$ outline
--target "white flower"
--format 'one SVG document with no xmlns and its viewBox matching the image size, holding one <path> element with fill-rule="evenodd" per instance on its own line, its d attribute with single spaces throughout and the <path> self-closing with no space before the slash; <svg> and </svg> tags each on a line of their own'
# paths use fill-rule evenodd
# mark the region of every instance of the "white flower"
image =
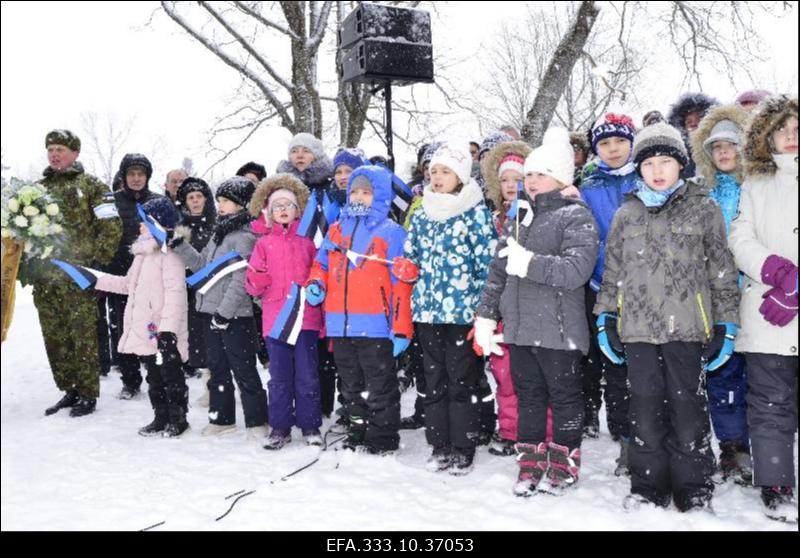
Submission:
<svg viewBox="0 0 800 558">
<path fill-rule="evenodd" d="M 7 206 L 9 211 L 13 213 L 16 213 L 19 209 L 19 204 L 17 200 L 12 198 L 8 202 Z"/>
<path fill-rule="evenodd" d="M 25 217 L 20 215 L 20 216 L 15 217 L 14 222 L 14 223 L 17 227 L 24 228 L 28 226 L 28 221 Z"/>
<path fill-rule="evenodd" d="M 47 205 L 45 209 L 47 214 L 47 215 L 54 216 L 58 214 L 59 212 L 59 208 L 57 204 L 53 203 Z"/>
<path fill-rule="evenodd" d="M 53 251 L 54 247 L 52 245 L 48 245 L 44 250 L 40 257 L 40 258 L 44 259 L 50 256 Z"/>
<path fill-rule="evenodd" d="M 52 226 L 51 231 L 54 234 L 58 234 L 62 232 L 63 232 L 63 228 L 61 225 L 57 224 L 56 224 Z"/>
<path fill-rule="evenodd" d="M 38 215 L 40 213 L 39 209 L 35 206 L 31 205 L 27 205 L 22 211 L 23 215 L 31 217 Z"/>
</svg>

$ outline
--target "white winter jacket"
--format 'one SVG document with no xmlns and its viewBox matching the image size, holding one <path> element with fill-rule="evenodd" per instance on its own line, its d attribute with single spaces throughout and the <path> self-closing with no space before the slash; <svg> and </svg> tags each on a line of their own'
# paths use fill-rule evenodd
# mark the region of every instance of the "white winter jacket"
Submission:
<svg viewBox="0 0 800 558">
<path fill-rule="evenodd" d="M 746 275 L 740 310 L 741 327 L 736 342 L 737 352 L 775 354 L 787 356 L 798 356 L 798 317 L 784 327 L 774 326 L 766 321 L 759 311 L 765 293 L 773 287 L 761 283 L 761 269 L 767 257 L 773 254 L 789 259 L 797 266 L 798 260 L 798 158 L 794 155 L 775 155 L 774 160 L 778 167 L 777 172 L 771 176 L 760 175 L 747 177 L 742 187 L 738 216 L 732 221 L 729 238 L 729 245 L 738 267 Z"/>
</svg>

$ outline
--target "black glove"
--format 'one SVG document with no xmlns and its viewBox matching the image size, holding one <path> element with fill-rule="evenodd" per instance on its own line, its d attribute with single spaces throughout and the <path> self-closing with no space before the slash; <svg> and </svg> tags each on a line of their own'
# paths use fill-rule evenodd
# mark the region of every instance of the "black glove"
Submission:
<svg viewBox="0 0 800 558">
<path fill-rule="evenodd" d="M 177 338 L 175 333 L 171 332 L 161 332 L 158 336 L 158 350 L 161 357 L 161 365 L 167 365 L 176 362 L 180 363 L 182 360 L 177 347 Z"/>
<path fill-rule="evenodd" d="M 166 229 L 166 243 L 169 248 L 175 248 L 180 245 L 184 242 L 184 236 L 175 236 L 175 232 L 174 229 Z"/>
<path fill-rule="evenodd" d="M 223 317 L 218 313 L 215 313 L 212 318 L 210 327 L 213 330 L 225 331 L 230 325 L 230 320 Z"/>
</svg>

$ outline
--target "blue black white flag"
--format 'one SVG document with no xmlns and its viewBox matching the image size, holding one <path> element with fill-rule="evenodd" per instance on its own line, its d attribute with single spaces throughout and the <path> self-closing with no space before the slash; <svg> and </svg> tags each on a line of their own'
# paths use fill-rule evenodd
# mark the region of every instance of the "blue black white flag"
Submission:
<svg viewBox="0 0 800 558">
<path fill-rule="evenodd" d="M 83 291 L 95 285 L 98 278 L 107 274 L 103 272 L 87 267 L 69 263 L 56 259 L 49 260 L 68 274 Z"/>
<path fill-rule="evenodd" d="M 302 327 L 305 307 L 305 293 L 304 289 L 295 283 L 292 283 L 289 294 L 274 323 L 267 337 L 286 343 L 290 345 L 295 345 Z"/>
<path fill-rule="evenodd" d="M 413 193 L 406 183 L 396 175 L 392 173 L 392 187 L 394 195 L 390 211 L 391 216 L 398 224 L 403 225 L 408 211 L 413 199 Z"/>
<path fill-rule="evenodd" d="M 160 247 L 162 252 L 166 253 L 167 249 L 167 234 L 165 229 L 150 216 L 145 213 L 141 204 L 137 203 L 137 211 L 140 218 Z"/>
<path fill-rule="evenodd" d="M 312 193 L 309 199 L 297 230 L 297 234 L 311 239 L 314 243 L 316 248 L 320 247 L 330 226 L 331 222 L 335 220 L 339 210 L 339 205 L 335 203 L 329 198 L 330 197 L 319 191 Z"/>
<path fill-rule="evenodd" d="M 187 284 L 192 288 L 196 289 L 196 292 L 203 295 L 221 279 L 226 276 L 238 270 L 248 266 L 248 262 L 235 251 L 232 251 L 214 260 L 186 279 Z"/>
</svg>

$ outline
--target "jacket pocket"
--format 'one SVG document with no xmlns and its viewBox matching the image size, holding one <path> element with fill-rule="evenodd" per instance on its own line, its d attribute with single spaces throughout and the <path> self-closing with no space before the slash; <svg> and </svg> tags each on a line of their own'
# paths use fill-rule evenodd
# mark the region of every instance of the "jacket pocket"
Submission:
<svg viewBox="0 0 800 558">
<path fill-rule="evenodd" d="M 645 257 L 646 247 L 646 226 L 642 225 L 632 225 L 624 228 L 621 234 L 623 241 L 623 265 L 635 265 L 642 264 L 646 261 Z"/>
</svg>

